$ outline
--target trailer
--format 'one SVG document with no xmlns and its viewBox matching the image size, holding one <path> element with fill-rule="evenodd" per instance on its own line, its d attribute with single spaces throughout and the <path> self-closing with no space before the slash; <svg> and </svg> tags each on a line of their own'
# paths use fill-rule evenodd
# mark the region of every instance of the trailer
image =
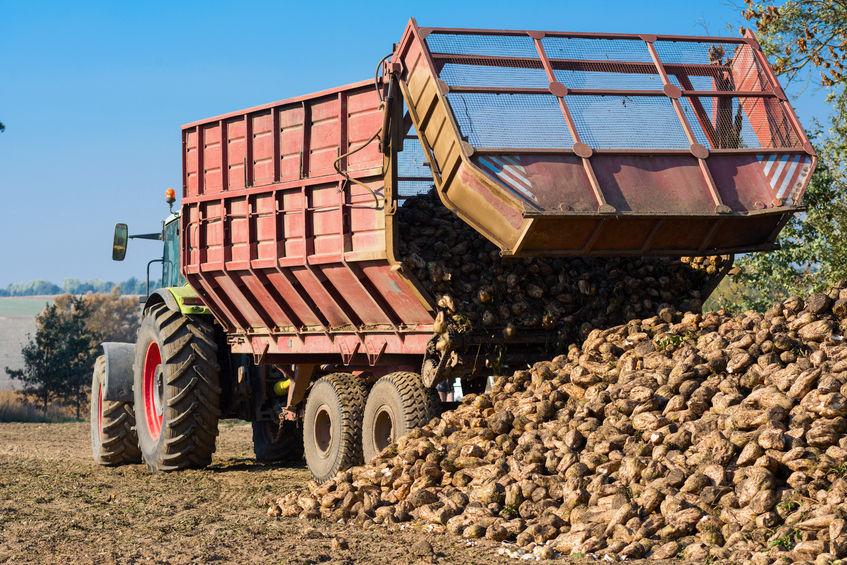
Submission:
<svg viewBox="0 0 847 565">
<path fill-rule="evenodd" d="M 298 456 L 302 450 L 317 481 L 373 456 L 399 436 L 429 420 L 440 408 L 432 386 L 449 377 L 481 378 L 486 375 L 453 373 L 434 343 L 441 306 L 398 257 L 398 209 L 404 199 L 432 189 L 440 203 L 508 257 L 701 256 L 772 250 L 781 228 L 799 209 L 816 162 L 814 151 L 755 38 L 749 32 L 741 38 L 460 29 L 420 27 L 412 19 L 378 78 L 196 121 L 182 127 L 183 177 L 181 211 L 167 223 L 165 266 L 178 263 L 188 285 L 159 289 L 148 298 L 138 342 L 123 351 L 124 366 L 131 350 L 134 368 L 94 377 L 95 386 L 134 417 L 142 458 L 155 471 L 206 465 L 211 459 L 219 416 L 233 416 L 253 420 L 258 451 Z M 506 349 L 533 348 L 538 335 L 527 334 L 503 344 Z M 455 354 L 492 338 L 492 334 L 465 335 Z M 92 436 L 108 436 L 102 417 Z"/>
</svg>

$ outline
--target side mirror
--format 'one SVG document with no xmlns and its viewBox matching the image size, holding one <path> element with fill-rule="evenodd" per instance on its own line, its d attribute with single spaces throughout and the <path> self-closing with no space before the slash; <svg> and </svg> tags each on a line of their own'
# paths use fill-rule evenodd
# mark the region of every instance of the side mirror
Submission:
<svg viewBox="0 0 847 565">
<path fill-rule="evenodd" d="M 123 261 L 126 254 L 128 239 L 128 226 L 124 223 L 119 223 L 115 225 L 113 244 L 112 257 L 113 261 Z"/>
</svg>

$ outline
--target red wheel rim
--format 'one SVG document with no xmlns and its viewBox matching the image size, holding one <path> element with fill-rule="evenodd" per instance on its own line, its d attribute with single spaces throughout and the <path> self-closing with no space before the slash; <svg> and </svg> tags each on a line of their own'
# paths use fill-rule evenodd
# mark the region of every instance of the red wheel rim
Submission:
<svg viewBox="0 0 847 565">
<path fill-rule="evenodd" d="M 99 385 L 97 393 L 97 416 L 98 432 L 102 437 L 103 423 L 102 424 L 103 417 L 103 390 L 102 385 Z"/>
<path fill-rule="evenodd" d="M 161 431 L 163 419 L 163 390 L 164 386 L 161 362 L 161 356 L 158 344 L 154 341 L 149 345 L 145 356 L 142 386 L 142 393 L 145 411 L 145 419 L 150 437 L 155 440 L 159 438 Z"/>
</svg>

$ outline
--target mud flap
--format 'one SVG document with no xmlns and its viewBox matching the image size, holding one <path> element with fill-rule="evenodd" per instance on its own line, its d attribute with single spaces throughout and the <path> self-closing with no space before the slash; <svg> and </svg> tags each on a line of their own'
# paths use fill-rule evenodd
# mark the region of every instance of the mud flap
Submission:
<svg viewBox="0 0 847 565">
<path fill-rule="evenodd" d="M 105 360 L 104 391 L 104 399 L 110 401 L 133 402 L 133 366 L 135 345 L 131 343 L 106 342 L 101 344 L 104 352 Z"/>
</svg>

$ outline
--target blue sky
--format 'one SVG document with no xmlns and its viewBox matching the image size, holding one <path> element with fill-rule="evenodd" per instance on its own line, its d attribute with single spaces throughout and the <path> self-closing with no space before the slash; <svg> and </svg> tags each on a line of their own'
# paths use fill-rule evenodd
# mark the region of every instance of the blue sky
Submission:
<svg viewBox="0 0 847 565">
<path fill-rule="evenodd" d="M 39 278 L 60 282 L 66 278 L 122 280 L 131 276 L 143 276 L 146 261 L 162 253 L 156 242 L 132 241 L 125 263 L 111 262 L 111 232 L 116 221 L 128 222 L 132 231 L 155 231 L 167 211 L 162 195 L 168 185 L 180 190 L 180 125 L 204 117 L 371 77 L 377 61 L 398 41 L 410 15 L 422 25 L 441 26 L 728 35 L 738 33 L 740 0 L 634 2 L 508 1 L 403 3 L 318 0 L 310 2 L 65 2 L 0 0 L 0 119 L 7 127 L 0 139 L 0 286 Z M 827 111 L 820 89 L 796 84 L 794 104 L 806 126 L 812 117 L 825 118 Z"/>
</svg>

